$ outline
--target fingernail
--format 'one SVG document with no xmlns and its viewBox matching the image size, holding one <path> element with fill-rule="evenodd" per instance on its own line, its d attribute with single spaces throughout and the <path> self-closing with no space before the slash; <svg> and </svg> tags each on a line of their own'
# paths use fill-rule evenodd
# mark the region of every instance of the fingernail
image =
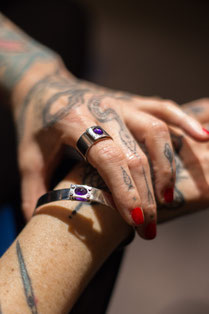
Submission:
<svg viewBox="0 0 209 314">
<path fill-rule="evenodd" d="M 203 128 L 203 131 L 207 133 L 209 136 L 209 131 L 207 129 Z"/>
<path fill-rule="evenodd" d="M 142 209 L 139 207 L 134 208 L 131 212 L 131 215 L 133 220 L 136 225 L 139 225 L 144 223 L 144 217 Z"/>
<path fill-rule="evenodd" d="M 174 188 L 169 188 L 165 190 L 164 195 L 164 199 L 166 203 L 171 203 L 173 201 L 174 195 Z"/>
<path fill-rule="evenodd" d="M 145 229 L 145 238 L 150 240 L 155 238 L 157 234 L 157 232 L 156 223 L 154 222 L 152 222 L 148 224 Z"/>
</svg>

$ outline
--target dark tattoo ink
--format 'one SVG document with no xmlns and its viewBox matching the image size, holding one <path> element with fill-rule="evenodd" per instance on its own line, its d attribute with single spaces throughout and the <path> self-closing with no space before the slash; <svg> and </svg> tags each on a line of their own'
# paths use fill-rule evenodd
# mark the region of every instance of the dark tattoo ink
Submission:
<svg viewBox="0 0 209 314">
<path fill-rule="evenodd" d="M 177 188 L 179 182 L 187 179 L 187 176 L 183 175 L 182 173 L 184 169 L 182 162 L 179 157 L 180 156 L 175 155 L 176 173 L 176 179 L 174 191 L 174 199 L 172 203 L 167 203 L 163 205 L 163 207 L 174 209 L 181 208 L 185 203 L 184 195 L 183 194 L 178 187 Z"/>
<path fill-rule="evenodd" d="M 173 153 L 171 148 L 169 144 L 167 143 L 165 144 L 164 153 L 165 157 L 167 158 L 170 164 L 172 175 L 173 177 L 174 171 L 173 166 L 173 162 L 174 158 L 173 157 Z"/>
<path fill-rule="evenodd" d="M 196 106 L 195 105 L 193 106 L 187 107 L 183 109 L 186 113 L 191 113 L 195 115 L 197 115 L 203 112 L 204 112 L 204 107 L 198 106 L 200 105 Z"/>
<path fill-rule="evenodd" d="M 3 314 L 1 306 L 1 302 L 0 305 L 0 314 Z"/>
<path fill-rule="evenodd" d="M 128 188 L 128 190 L 130 190 L 134 188 L 133 183 L 132 185 L 132 181 L 130 177 L 123 167 L 121 167 L 123 178 L 124 183 L 125 183 Z"/>
<path fill-rule="evenodd" d="M 58 69 L 53 74 L 47 76 L 35 84 L 28 93 L 25 99 L 20 112 L 18 119 L 19 141 L 23 136 L 24 132 L 25 118 L 27 110 L 30 104 L 33 104 L 34 114 L 38 118 L 33 120 L 42 122 L 39 128 L 47 128 L 52 126 L 68 115 L 73 108 L 78 107 L 84 104 L 84 98 L 85 94 L 89 92 L 89 89 L 82 85 L 77 83 L 76 80 L 71 81 L 67 79 L 60 75 Z M 53 107 L 55 103 L 59 103 L 58 110 L 54 110 Z M 46 99 L 45 95 L 50 95 L 48 99 Z M 63 104 L 61 108 L 60 109 L 60 104 Z"/>
<path fill-rule="evenodd" d="M 32 285 L 31 279 L 28 273 L 25 262 L 23 256 L 19 241 L 17 239 L 16 246 L 16 251 L 18 259 L 19 267 L 25 295 L 28 306 L 30 309 L 32 314 L 38 314 L 33 290 Z"/>
<path fill-rule="evenodd" d="M 109 97 L 111 95 L 107 94 L 103 94 L 105 95 L 93 96 L 88 102 L 88 108 L 89 110 L 96 119 L 102 123 L 107 122 L 114 120 L 118 123 L 119 129 L 119 135 L 122 142 L 128 149 L 129 151 L 138 156 L 138 155 L 136 151 L 136 142 L 132 136 L 129 133 L 125 125 L 115 110 L 111 108 L 106 109 L 102 110 L 100 106 L 101 106 L 101 102 L 105 97 Z"/>
<path fill-rule="evenodd" d="M 69 218 L 72 219 L 81 208 L 83 204 L 84 203 L 80 202 L 78 204 L 72 212 L 70 216 L 69 214 Z"/>
<path fill-rule="evenodd" d="M 149 187 L 149 186 L 146 175 L 144 167 L 143 168 L 143 174 L 147 189 L 147 194 L 148 202 L 153 204 L 154 203 L 154 199 L 151 191 Z"/>
</svg>

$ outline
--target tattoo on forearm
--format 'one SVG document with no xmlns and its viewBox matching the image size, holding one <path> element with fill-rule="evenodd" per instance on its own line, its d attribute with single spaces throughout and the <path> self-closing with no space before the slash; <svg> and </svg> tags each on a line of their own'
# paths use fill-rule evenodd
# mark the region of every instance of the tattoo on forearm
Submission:
<svg viewBox="0 0 209 314">
<path fill-rule="evenodd" d="M 173 153 L 171 148 L 169 144 L 167 143 L 166 142 L 164 149 L 164 154 L 165 156 L 168 160 L 169 161 L 172 175 L 172 181 L 173 179 L 174 170 L 173 167 L 173 162 L 174 158 L 173 157 Z"/>
<path fill-rule="evenodd" d="M 24 289 L 25 297 L 26 297 L 26 301 L 30 310 L 32 314 L 38 314 L 33 290 L 32 285 L 31 279 L 28 273 L 25 262 L 23 256 L 19 241 L 17 239 L 16 246 L 16 250 L 19 266 L 21 277 Z"/>
<path fill-rule="evenodd" d="M 124 183 L 125 183 L 128 188 L 128 190 L 130 190 L 134 188 L 133 183 L 132 185 L 132 181 L 130 177 L 126 171 L 123 167 L 121 167 L 123 178 Z"/>
<path fill-rule="evenodd" d="M 8 26 L 8 20 L 1 15 L 0 26 L 0 80 L 5 88 L 10 89 L 19 81 L 27 70 L 37 61 L 46 62 L 51 61 L 52 58 L 55 58 L 55 54 L 49 49 L 43 46 L 25 34 L 15 27 Z"/>
</svg>

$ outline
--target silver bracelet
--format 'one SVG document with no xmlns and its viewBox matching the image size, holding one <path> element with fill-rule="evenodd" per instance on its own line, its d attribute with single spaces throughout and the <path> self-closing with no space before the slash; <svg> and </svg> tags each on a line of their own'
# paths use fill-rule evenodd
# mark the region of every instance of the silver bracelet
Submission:
<svg viewBox="0 0 209 314">
<path fill-rule="evenodd" d="M 36 208 L 45 204 L 48 203 L 61 200 L 73 200 L 82 202 L 86 202 L 99 203 L 106 206 L 113 208 L 115 208 L 113 200 L 111 194 L 104 191 L 90 186 L 84 185 L 71 184 L 69 189 L 65 189 L 55 190 L 49 192 L 45 194 L 40 197 L 37 203 Z"/>
</svg>

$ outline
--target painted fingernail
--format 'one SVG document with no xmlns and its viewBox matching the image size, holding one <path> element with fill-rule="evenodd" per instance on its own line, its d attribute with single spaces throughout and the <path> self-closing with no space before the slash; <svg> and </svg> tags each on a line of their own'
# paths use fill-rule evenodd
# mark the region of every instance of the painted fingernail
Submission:
<svg viewBox="0 0 209 314">
<path fill-rule="evenodd" d="M 209 136 L 209 131 L 207 129 L 203 128 L 203 131 L 207 133 Z"/>
<path fill-rule="evenodd" d="M 150 240 L 155 238 L 157 234 L 157 232 L 156 223 L 154 222 L 152 222 L 148 224 L 145 229 L 145 238 Z"/>
<path fill-rule="evenodd" d="M 144 223 L 144 217 L 142 209 L 139 207 L 134 208 L 131 212 L 131 215 L 133 220 L 136 225 L 139 225 Z"/>
<path fill-rule="evenodd" d="M 174 195 L 174 188 L 169 188 L 165 190 L 164 195 L 164 199 L 166 203 L 171 203 L 173 201 Z"/>
</svg>

